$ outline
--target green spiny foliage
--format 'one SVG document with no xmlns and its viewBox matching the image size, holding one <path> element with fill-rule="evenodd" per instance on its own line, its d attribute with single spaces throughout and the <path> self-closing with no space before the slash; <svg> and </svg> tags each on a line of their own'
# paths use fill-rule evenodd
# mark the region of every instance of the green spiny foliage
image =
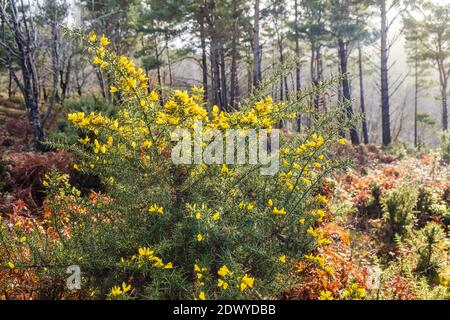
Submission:
<svg viewBox="0 0 450 320">
<path fill-rule="evenodd" d="M 435 281 L 439 272 L 446 264 L 447 258 L 445 249 L 446 245 L 446 239 L 445 232 L 441 226 L 433 222 L 431 222 L 415 233 L 417 234 L 413 239 L 413 247 L 417 255 L 417 263 L 415 269 L 415 271 L 420 273 L 435 276 Z"/>
<path fill-rule="evenodd" d="M 448 131 L 444 131 L 443 133 L 442 131 L 441 138 L 440 146 L 441 156 L 442 160 L 447 163 L 450 163 L 450 132 Z"/>
<path fill-rule="evenodd" d="M 383 212 L 383 217 L 387 223 L 388 233 L 392 239 L 396 234 L 402 236 L 413 227 L 414 223 L 415 215 L 414 209 L 416 205 L 418 197 L 418 191 L 412 184 L 404 183 L 397 188 L 390 190 L 383 195 L 381 199 L 381 203 Z"/>
</svg>

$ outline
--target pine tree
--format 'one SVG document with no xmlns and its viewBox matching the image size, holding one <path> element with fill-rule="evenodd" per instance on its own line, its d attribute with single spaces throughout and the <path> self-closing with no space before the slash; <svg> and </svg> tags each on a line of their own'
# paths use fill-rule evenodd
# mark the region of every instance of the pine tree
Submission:
<svg viewBox="0 0 450 320">
<path fill-rule="evenodd" d="M 448 25 L 450 18 L 450 4 L 444 4 L 440 5 L 429 2 L 423 3 L 419 11 L 423 15 L 419 18 L 409 17 L 408 22 L 410 26 L 414 28 L 416 35 L 413 39 L 418 41 L 417 53 L 420 57 L 432 62 L 438 72 L 441 98 L 442 118 L 442 130 L 448 130 L 448 85 L 450 74 L 450 31 Z"/>
</svg>

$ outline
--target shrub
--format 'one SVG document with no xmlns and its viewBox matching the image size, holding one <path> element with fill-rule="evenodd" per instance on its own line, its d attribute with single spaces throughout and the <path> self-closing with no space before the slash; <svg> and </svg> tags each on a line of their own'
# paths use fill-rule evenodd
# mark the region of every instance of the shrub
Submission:
<svg viewBox="0 0 450 320">
<path fill-rule="evenodd" d="M 445 287 L 447 288 L 447 299 L 449 299 L 450 297 L 450 265 L 447 265 L 445 269 L 443 270 L 439 276 L 440 278 L 440 284 Z"/>
<path fill-rule="evenodd" d="M 408 300 L 417 299 L 445 299 L 447 294 L 446 283 L 444 279 L 445 275 L 445 268 L 447 260 L 446 247 L 445 241 L 446 241 L 445 233 L 442 227 L 434 222 L 430 222 L 424 227 L 418 230 L 413 230 L 409 236 L 402 240 L 398 235 L 396 238 L 398 255 L 396 260 L 390 262 L 381 275 L 381 296 L 377 298 Z"/>
<path fill-rule="evenodd" d="M 112 93 L 121 93 L 116 116 L 110 117 L 100 113 L 77 112 L 68 115 L 68 119 L 83 133 L 77 145 L 62 145 L 76 155 L 75 169 L 85 173 L 98 175 L 105 186 L 105 192 L 84 196 L 71 184 L 68 176 L 55 171 L 48 175 L 44 183 L 48 188 L 43 219 L 22 242 L 8 235 L 8 228 L 0 232 L 7 248 L 26 247 L 25 253 L 7 257 L 18 267 L 29 265 L 79 265 L 82 271 L 82 297 L 123 299 L 134 298 L 164 299 L 183 298 L 206 299 L 277 298 L 296 281 L 293 270 L 297 261 L 306 260 L 331 277 L 334 272 L 317 249 L 330 243 L 320 227 L 326 214 L 328 199 L 319 189 L 324 178 L 346 164 L 330 154 L 334 145 L 346 143 L 339 135 L 342 129 L 345 110 L 344 106 L 310 117 L 315 120 L 307 131 L 280 141 L 280 171 L 273 176 L 260 175 L 261 165 L 228 165 L 199 163 L 191 165 L 175 165 L 170 157 L 175 145 L 171 138 L 173 130 L 180 127 L 190 134 L 194 129 L 194 120 L 203 121 L 205 128 L 216 128 L 224 132 L 227 128 L 256 129 L 270 129 L 283 119 L 295 117 L 295 111 L 308 110 L 302 105 L 306 97 L 277 104 L 268 97 L 251 98 L 236 112 L 222 112 L 215 106 L 209 108 L 203 103 L 203 88 L 193 88 L 191 92 L 175 90 L 161 106 L 158 91 L 149 91 L 147 76 L 128 59 L 108 51 L 108 40 L 91 34 L 86 40 L 91 51 L 95 52 L 94 63 L 110 75 Z M 54 268 L 41 269 L 41 275 L 60 282 L 61 272 Z"/>
<path fill-rule="evenodd" d="M 414 272 L 414 263 L 412 258 L 414 255 L 403 254 L 396 260 L 391 261 L 383 270 L 380 276 L 380 288 L 374 292 L 372 292 L 369 298 L 374 299 L 401 300 L 441 300 L 446 299 L 447 295 L 445 286 L 431 283 L 427 277 L 420 273 Z"/>
<path fill-rule="evenodd" d="M 441 137 L 440 146 L 441 156 L 442 160 L 446 163 L 450 163 L 450 132 L 448 131 L 444 131 L 441 133 Z"/>
<path fill-rule="evenodd" d="M 421 212 L 425 212 L 431 215 L 435 215 L 439 217 L 445 217 L 448 213 L 447 203 L 443 200 L 443 195 L 441 191 L 437 188 L 433 186 L 423 185 L 419 189 L 419 194 L 417 207 Z"/>
<path fill-rule="evenodd" d="M 385 154 L 390 155 L 400 160 L 405 158 L 408 155 L 409 151 L 407 145 L 403 142 L 399 141 L 395 141 L 389 145 L 388 146 L 385 151 Z"/>
<path fill-rule="evenodd" d="M 415 271 L 436 278 L 439 272 L 445 266 L 447 261 L 446 248 L 446 239 L 445 232 L 442 227 L 434 222 L 430 222 L 424 227 L 418 231 L 412 241 L 412 245 L 417 255 L 417 261 Z"/>
<path fill-rule="evenodd" d="M 396 300 L 442 300 L 446 299 L 446 288 L 441 285 L 434 286 L 429 284 L 426 277 L 421 276 L 417 276 L 408 271 L 402 271 L 401 268 L 406 266 L 396 263 L 391 263 L 389 267 L 382 272 L 381 279 L 381 288 L 373 298 L 377 299 Z"/>
<path fill-rule="evenodd" d="M 84 96 L 76 100 L 68 100 L 64 102 L 63 110 L 65 113 L 84 112 L 85 114 L 96 113 L 102 112 L 101 113 L 109 117 L 114 116 L 115 112 L 114 105 L 107 102 L 105 99 L 94 96 Z M 52 141 L 59 141 L 68 144 L 75 144 L 80 137 L 81 132 L 68 121 L 66 117 L 58 120 L 56 124 L 56 128 L 49 133 L 49 139 Z"/>
<path fill-rule="evenodd" d="M 400 187 L 385 192 L 381 199 L 383 217 L 387 223 L 388 234 L 391 239 L 396 235 L 402 236 L 413 227 L 415 215 L 414 211 L 418 198 L 418 190 L 410 184 L 404 183 Z"/>
</svg>

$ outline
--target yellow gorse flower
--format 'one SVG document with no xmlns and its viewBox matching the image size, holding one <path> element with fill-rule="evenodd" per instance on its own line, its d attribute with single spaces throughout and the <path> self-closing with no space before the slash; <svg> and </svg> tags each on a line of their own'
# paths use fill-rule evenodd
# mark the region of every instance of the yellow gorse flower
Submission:
<svg viewBox="0 0 450 320">
<path fill-rule="evenodd" d="M 161 258 L 154 255 L 154 251 L 147 247 L 142 247 L 138 249 L 138 256 L 132 256 L 131 261 L 137 262 L 138 266 L 138 268 L 140 268 L 146 264 L 146 263 L 151 262 L 153 267 L 157 268 L 172 269 L 173 269 L 173 265 L 171 261 L 165 264 Z M 126 263 L 125 259 L 121 259 L 121 264 Z"/>
<path fill-rule="evenodd" d="M 102 46 L 106 46 L 110 44 L 110 42 L 108 38 L 104 35 L 102 35 L 100 39 L 100 42 Z"/>
<path fill-rule="evenodd" d="M 195 264 L 194 267 L 194 272 L 199 273 L 203 273 L 207 271 L 207 268 L 205 267 L 200 268 L 198 264 Z"/>
<path fill-rule="evenodd" d="M 321 291 L 320 295 L 319 300 L 334 300 L 334 299 L 330 291 Z"/>
<path fill-rule="evenodd" d="M 254 283 L 254 278 L 250 277 L 246 274 L 245 274 L 243 278 L 242 277 L 241 282 L 239 286 L 240 290 L 243 291 L 247 288 L 249 288 L 253 287 Z"/>
<path fill-rule="evenodd" d="M 131 291 L 131 285 L 127 285 L 124 281 L 121 285 L 122 286 L 113 286 L 110 292 L 109 296 L 113 298 L 115 298 L 123 296 L 129 292 Z"/>
<path fill-rule="evenodd" d="M 316 200 L 319 202 L 324 203 L 322 204 L 327 204 L 328 202 L 328 200 L 326 196 L 324 195 L 320 195 L 320 194 L 316 196 Z"/>
<path fill-rule="evenodd" d="M 224 265 L 217 271 L 219 272 L 217 272 L 219 276 L 224 277 L 228 275 L 229 273 L 230 275 L 230 271 L 226 265 Z"/>
<path fill-rule="evenodd" d="M 122 289 L 123 293 L 127 293 L 127 292 L 131 291 L 131 285 L 127 285 L 124 281 L 122 284 Z"/>
<path fill-rule="evenodd" d="M 306 260 L 316 264 L 330 275 L 334 275 L 334 269 L 331 267 L 326 265 L 325 262 L 325 258 L 318 255 L 316 256 L 315 256 L 311 254 L 307 255 L 303 255 Z"/>
<path fill-rule="evenodd" d="M 285 215 L 286 213 L 285 209 L 283 208 L 279 209 L 276 207 L 274 207 L 272 211 L 274 214 L 279 215 Z"/>
<path fill-rule="evenodd" d="M 151 91 L 148 97 L 148 99 L 152 102 L 157 102 L 159 100 L 159 96 L 157 92 L 153 90 L 154 91 Z"/>
<path fill-rule="evenodd" d="M 115 297 L 117 297 L 123 294 L 123 292 L 119 286 L 113 286 L 110 293 L 110 296 Z"/>
<path fill-rule="evenodd" d="M 229 170 L 227 165 L 225 164 L 223 164 L 221 168 L 221 173 L 224 174 L 228 172 Z"/>
<path fill-rule="evenodd" d="M 154 213 L 163 214 L 164 210 L 162 206 L 158 206 L 157 204 L 154 204 L 149 208 L 149 212 Z"/>
<path fill-rule="evenodd" d="M 223 290 L 227 290 L 229 285 L 228 283 L 221 279 L 218 279 L 218 287 L 224 288 L 223 289 Z"/>
<path fill-rule="evenodd" d="M 88 37 L 89 41 L 94 42 L 97 40 L 97 37 L 95 33 L 93 32 L 91 32 Z"/>
<path fill-rule="evenodd" d="M 352 283 L 350 286 L 343 291 L 342 296 L 344 298 L 355 300 L 360 300 L 366 297 L 366 291 L 364 288 L 360 288 L 357 283 Z"/>
<path fill-rule="evenodd" d="M 145 247 L 141 248 L 139 248 L 138 251 L 139 255 L 143 257 L 152 257 L 154 253 L 154 251 L 149 248 Z"/>
<path fill-rule="evenodd" d="M 151 141 L 147 140 L 145 140 L 143 144 L 145 148 L 150 148 L 153 144 Z"/>
<path fill-rule="evenodd" d="M 315 238 L 319 237 L 320 234 L 318 230 L 313 229 L 313 228 L 311 225 L 306 232 Z"/>
<path fill-rule="evenodd" d="M 90 138 L 87 136 L 86 135 L 84 139 L 79 139 L 80 143 L 85 144 L 89 143 L 90 142 Z"/>
</svg>

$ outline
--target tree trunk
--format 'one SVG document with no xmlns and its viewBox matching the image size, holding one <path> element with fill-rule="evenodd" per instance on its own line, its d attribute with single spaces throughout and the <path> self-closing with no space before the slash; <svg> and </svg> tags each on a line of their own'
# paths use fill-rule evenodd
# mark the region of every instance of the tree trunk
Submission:
<svg viewBox="0 0 450 320">
<path fill-rule="evenodd" d="M 285 99 L 288 100 L 289 98 L 289 90 L 288 86 L 287 75 L 285 74 L 283 78 L 284 80 L 284 85 L 285 95 Z M 283 58 L 283 65 L 284 63 L 284 56 Z"/>
<path fill-rule="evenodd" d="M 233 0 L 233 30 L 232 34 L 231 53 L 231 70 L 230 93 L 230 105 L 234 108 L 236 105 L 236 101 L 238 93 L 238 87 L 237 66 L 238 54 L 237 49 L 238 27 L 237 0 Z"/>
<path fill-rule="evenodd" d="M 161 74 L 161 70 L 159 62 L 160 60 L 160 54 L 158 49 L 158 45 L 156 37 L 154 39 L 154 45 L 155 55 L 157 62 L 157 72 L 158 90 L 160 103 L 161 107 L 164 103 L 163 96 L 162 88 L 163 90 L 163 84 Z"/>
<path fill-rule="evenodd" d="M 200 36 L 202 55 L 202 83 L 204 91 L 204 95 L 203 100 L 206 102 L 208 98 L 208 74 L 207 65 L 206 44 L 205 28 L 204 23 L 205 23 L 204 10 L 202 6 L 200 8 L 199 26 L 200 24 Z"/>
<path fill-rule="evenodd" d="M 61 92 L 60 103 L 63 104 L 68 94 L 69 83 L 70 81 L 70 76 L 72 72 L 72 59 L 73 59 L 72 55 L 69 55 L 66 70 L 65 68 L 61 68 L 60 75 L 60 86 Z"/>
<path fill-rule="evenodd" d="M 53 74 L 52 93 L 49 104 L 43 118 L 42 123 L 43 127 L 50 116 L 58 97 L 58 89 L 60 70 L 59 33 L 56 21 L 53 21 L 51 26 L 52 34 L 52 72 Z"/>
<path fill-rule="evenodd" d="M 448 128 L 448 106 L 447 97 L 448 79 L 450 74 L 450 70 L 447 65 L 445 61 L 445 55 L 444 50 L 445 52 L 442 36 L 440 33 L 437 38 L 437 44 L 438 48 L 436 56 L 436 63 L 438 67 L 441 94 L 442 108 L 442 127 L 445 132 Z"/>
<path fill-rule="evenodd" d="M 279 56 L 279 61 L 282 66 L 284 63 L 283 49 L 282 44 L 280 39 L 278 39 L 277 44 L 278 44 Z M 280 80 L 280 101 L 284 100 L 284 93 L 283 88 L 284 90 L 284 77 L 281 77 Z"/>
<path fill-rule="evenodd" d="M 254 28 L 253 51 L 254 68 L 253 85 L 254 87 L 258 87 L 261 82 L 261 60 L 259 35 L 260 31 L 259 29 L 260 9 L 260 0 L 255 0 L 254 13 Z"/>
<path fill-rule="evenodd" d="M 9 50 L 6 50 L 6 59 L 8 66 L 8 100 L 11 100 L 12 94 L 12 68 L 10 54 Z M 2 40 L 4 44 L 6 42 L 5 25 L 5 19 L 7 18 L 2 16 L 4 15 L 1 15 L 1 20 L 2 36 Z"/>
<path fill-rule="evenodd" d="M 446 131 L 448 130 L 448 109 L 447 90 L 447 82 L 446 80 L 442 88 L 442 94 L 441 92 L 442 98 L 442 122 L 443 130 Z"/>
<path fill-rule="evenodd" d="M 8 69 L 8 99 L 11 100 L 12 96 L 12 85 L 13 79 L 11 70 L 12 66 L 11 65 Z"/>
<path fill-rule="evenodd" d="M 223 46 L 223 44 L 221 44 L 219 52 L 220 54 L 220 76 L 221 84 L 220 82 L 221 88 L 221 104 L 223 109 L 229 112 L 228 108 L 227 91 L 226 67 L 225 60 L 225 50 Z"/>
<path fill-rule="evenodd" d="M 253 65 L 251 63 L 247 63 L 247 90 L 248 94 L 252 94 L 251 93 L 253 89 Z"/>
<path fill-rule="evenodd" d="M 367 118 L 365 108 L 364 84 L 363 73 L 362 52 L 361 46 L 359 44 L 358 47 L 358 56 L 359 74 L 360 100 L 360 104 L 361 112 L 363 117 L 362 122 L 362 129 L 364 145 L 369 143 L 368 133 Z"/>
<path fill-rule="evenodd" d="M 415 71 L 415 84 L 414 105 L 414 146 L 418 148 L 418 92 L 419 88 L 418 73 L 418 62 L 417 53 L 416 51 L 414 67 Z"/>
<path fill-rule="evenodd" d="M 102 71 L 98 68 L 97 68 L 96 72 L 99 83 L 102 96 L 105 99 L 107 99 L 107 95 L 106 90 L 104 78 Z"/>
<path fill-rule="evenodd" d="M 381 78 L 381 102 L 382 124 L 382 144 L 386 146 L 391 143 L 390 116 L 389 92 L 388 75 L 388 54 L 387 33 L 388 33 L 386 0 L 382 0 L 380 3 L 381 13 L 381 52 L 380 56 L 381 60 L 380 68 Z"/>
<path fill-rule="evenodd" d="M 165 43 L 165 47 L 167 60 L 169 77 L 169 88 L 172 88 L 173 84 L 172 69 L 171 65 L 171 61 L 169 49 L 169 38 L 167 29 L 164 30 Z"/>
<path fill-rule="evenodd" d="M 11 76 L 19 88 L 24 98 L 29 120 L 34 132 L 34 136 L 37 148 L 42 150 L 45 149 L 43 142 L 45 138 L 44 130 L 41 121 L 39 109 L 39 103 L 40 87 L 36 67 L 36 63 L 34 59 L 36 47 L 35 34 L 34 26 L 29 22 L 28 17 L 23 16 L 23 2 L 21 2 L 22 9 L 19 14 L 16 5 L 17 1 L 9 0 L 7 5 L 4 3 L 0 3 L 0 13 L 3 19 L 8 21 L 8 25 L 10 25 L 13 39 L 10 46 L 6 46 L 5 48 L 11 56 L 14 55 L 18 61 L 19 66 L 22 74 L 22 79 L 19 79 L 12 68 L 10 68 Z M 5 10 L 8 5 L 8 12 Z"/>
<path fill-rule="evenodd" d="M 216 66 L 215 64 L 213 43 L 211 37 L 210 48 L 210 73 L 211 83 L 212 99 L 212 103 L 213 105 L 217 105 L 219 104 L 217 96 L 216 81 Z"/>
<path fill-rule="evenodd" d="M 313 86 L 318 86 L 322 79 L 322 71 L 323 71 L 321 67 L 321 49 L 320 44 L 315 44 L 317 43 L 313 42 L 311 44 L 311 55 L 310 68 L 311 78 Z M 316 110 L 319 111 L 320 107 L 320 102 L 321 98 L 320 93 L 315 93 L 313 97 L 313 104 Z"/>
<path fill-rule="evenodd" d="M 353 112 L 351 102 L 351 94 L 347 71 L 348 72 L 347 66 L 348 62 L 347 48 L 345 43 L 343 39 L 339 37 L 338 41 L 339 51 L 339 56 L 341 71 L 344 76 L 341 81 L 343 98 L 342 101 L 348 103 L 347 110 L 347 115 L 350 119 L 353 115 Z M 360 143 L 358 134 L 355 128 L 352 126 L 350 129 L 350 135 L 352 144 L 358 144 Z"/>
<path fill-rule="evenodd" d="M 297 93 L 300 91 L 301 87 L 301 66 L 300 61 L 301 57 L 300 42 L 299 36 L 297 28 L 298 28 L 299 19 L 298 4 L 298 0 L 295 0 L 295 29 L 295 46 L 296 66 L 296 89 Z"/>
<path fill-rule="evenodd" d="M 83 79 L 80 79 L 80 76 L 77 69 L 75 71 L 75 75 L 76 89 L 78 96 L 81 97 L 82 95 Z M 75 62 L 75 66 L 77 66 L 77 62 L 76 64 Z M 79 67 L 75 67 L 77 68 Z"/>
<path fill-rule="evenodd" d="M 222 109 L 224 108 L 223 103 L 223 96 L 221 78 L 221 40 L 215 29 L 216 14 L 214 11 L 215 3 L 213 1 L 208 3 L 208 5 L 204 7 L 204 10 L 207 10 L 204 15 L 208 24 L 208 28 L 210 39 L 210 49 L 211 71 L 212 86 L 213 96 L 213 104 Z"/>
<path fill-rule="evenodd" d="M 288 97 L 288 88 L 286 75 L 283 75 L 280 79 L 280 100 L 287 99 Z M 278 35 L 278 40 L 277 40 L 279 55 L 279 61 L 282 66 L 283 66 L 285 61 L 284 62 L 283 37 L 280 35 Z"/>
<path fill-rule="evenodd" d="M 217 46 L 218 46 L 214 36 L 214 34 L 211 38 L 211 55 L 210 53 L 211 59 L 212 78 L 213 98 L 213 104 L 218 105 L 221 109 L 222 107 L 222 100 L 220 76 L 220 62 L 218 50 Z"/>
<path fill-rule="evenodd" d="M 295 0 L 294 6 L 295 26 L 295 46 L 296 66 L 296 70 L 295 74 L 296 84 L 295 90 L 297 99 L 301 88 L 301 67 L 300 60 L 301 56 L 299 38 L 298 29 L 297 31 L 299 21 L 298 0 Z M 297 118 L 297 126 L 299 133 L 301 130 L 301 115 L 302 114 L 298 113 Z"/>
</svg>

